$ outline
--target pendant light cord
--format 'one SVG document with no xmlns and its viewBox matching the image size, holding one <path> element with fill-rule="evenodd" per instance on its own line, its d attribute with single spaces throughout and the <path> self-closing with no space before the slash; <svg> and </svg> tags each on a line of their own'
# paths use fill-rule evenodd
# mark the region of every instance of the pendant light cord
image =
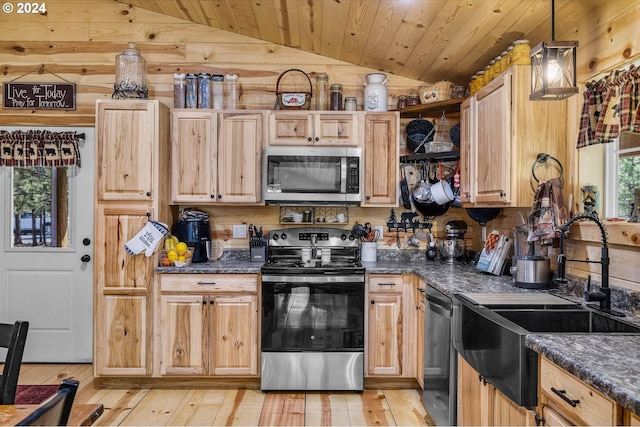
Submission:
<svg viewBox="0 0 640 427">
<path fill-rule="evenodd" d="M 551 40 L 554 41 L 555 41 L 555 0 L 551 0 L 552 11 L 551 12 L 551 22 L 552 26 L 551 31 Z"/>
</svg>

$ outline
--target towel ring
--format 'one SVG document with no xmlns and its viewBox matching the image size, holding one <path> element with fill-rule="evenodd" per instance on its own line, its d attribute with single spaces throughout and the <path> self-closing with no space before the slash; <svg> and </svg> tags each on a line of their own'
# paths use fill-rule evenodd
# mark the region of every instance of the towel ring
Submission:
<svg viewBox="0 0 640 427">
<path fill-rule="evenodd" d="M 562 183 L 563 173 L 564 171 L 561 162 L 556 158 L 548 154 L 544 153 L 539 153 L 536 159 L 532 165 L 532 172 L 533 178 L 537 181 L 535 182 L 540 182 L 538 178 L 536 177 L 535 172 L 535 168 L 537 163 L 544 163 L 549 159 L 553 160 L 559 165 L 560 169 L 560 176 L 559 178 Z"/>
</svg>

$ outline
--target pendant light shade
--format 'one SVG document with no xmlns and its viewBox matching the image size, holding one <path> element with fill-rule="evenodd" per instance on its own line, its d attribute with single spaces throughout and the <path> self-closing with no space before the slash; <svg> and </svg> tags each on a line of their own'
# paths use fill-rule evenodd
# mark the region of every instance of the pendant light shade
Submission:
<svg viewBox="0 0 640 427">
<path fill-rule="evenodd" d="M 542 42 L 530 50 L 531 64 L 531 89 L 530 100 L 560 100 L 578 93 L 576 81 L 576 53 L 578 45 L 578 41 L 555 41 L 554 16 L 554 1 L 552 0 L 552 42 Z"/>
</svg>

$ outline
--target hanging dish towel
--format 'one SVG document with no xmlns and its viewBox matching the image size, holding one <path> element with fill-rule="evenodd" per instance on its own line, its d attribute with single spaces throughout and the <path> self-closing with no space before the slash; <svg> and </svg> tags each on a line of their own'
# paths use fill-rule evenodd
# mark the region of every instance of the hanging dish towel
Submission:
<svg viewBox="0 0 640 427">
<path fill-rule="evenodd" d="M 549 245 L 553 244 L 553 239 L 560 237 L 560 228 L 568 219 L 568 213 L 565 203 L 562 181 L 558 178 L 553 178 L 548 181 L 539 183 L 535 196 L 531 212 L 528 219 L 529 229 L 528 241 L 533 242 L 537 241 L 544 245 Z"/>
<path fill-rule="evenodd" d="M 137 255 L 144 251 L 146 256 L 148 257 L 152 256 L 161 240 L 169 231 L 167 225 L 157 221 L 149 220 L 141 230 L 131 239 L 126 243 L 125 248 L 128 254 L 133 255 Z"/>
</svg>

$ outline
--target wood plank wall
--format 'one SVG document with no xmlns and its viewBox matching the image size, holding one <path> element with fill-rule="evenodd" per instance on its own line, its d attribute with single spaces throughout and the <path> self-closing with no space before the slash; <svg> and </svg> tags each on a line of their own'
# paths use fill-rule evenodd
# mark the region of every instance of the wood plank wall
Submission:
<svg viewBox="0 0 640 427">
<path fill-rule="evenodd" d="M 345 96 L 356 96 L 362 100 L 364 76 L 374 70 L 192 23 L 109 0 L 53 0 L 48 2 L 46 15 L 0 14 L 0 69 L 2 81 L 43 82 L 68 81 L 77 84 L 77 109 L 73 111 L 0 110 L 0 125 L 93 126 L 96 99 L 110 98 L 115 78 L 115 57 L 131 41 L 135 42 L 146 58 L 150 97 L 172 106 L 172 73 L 179 72 L 237 73 L 240 77 L 240 108 L 270 109 L 274 106 L 277 76 L 289 68 L 301 68 L 312 77 L 319 72 L 329 73 L 332 83 L 342 83 L 345 87 Z M 581 54 L 579 73 L 583 79 L 618 66 L 635 54 L 630 47 L 638 33 L 626 29 L 635 28 L 640 10 L 632 8 L 622 19 L 611 7 L 603 5 L 603 18 L 591 32 L 579 35 Z M 278 227 L 278 207 L 204 207 L 211 213 L 214 225 L 214 237 L 223 240 L 225 247 L 248 248 L 247 239 L 232 239 L 232 224 L 262 224 L 266 230 Z M 435 236 L 443 236 L 444 223 L 453 219 L 463 219 L 468 223 L 467 244 L 476 251 L 481 248 L 481 227 L 469 218 L 464 209 L 451 209 L 448 214 L 434 221 Z M 356 221 L 385 225 L 391 210 L 384 208 L 350 208 L 350 226 Z M 640 290 L 640 279 L 636 269 L 621 268 L 616 259 L 612 259 L 612 285 L 616 285 L 617 275 L 624 286 Z M 423 82 L 389 75 L 390 108 L 398 95 L 414 92 Z M 488 231 L 495 229 L 511 234 L 516 222 L 516 209 L 505 209 L 500 217 L 488 224 Z M 618 246 L 624 263 L 637 261 L 640 256 L 639 242 Z M 387 232 L 380 247 L 389 249 L 395 242 Z M 582 252 L 595 244 L 586 238 Z M 576 274 L 585 277 L 589 272 L 576 270 Z M 610 34 L 630 34 L 625 37 L 615 37 Z M 593 60 L 585 62 L 583 55 L 587 55 Z"/>
</svg>

